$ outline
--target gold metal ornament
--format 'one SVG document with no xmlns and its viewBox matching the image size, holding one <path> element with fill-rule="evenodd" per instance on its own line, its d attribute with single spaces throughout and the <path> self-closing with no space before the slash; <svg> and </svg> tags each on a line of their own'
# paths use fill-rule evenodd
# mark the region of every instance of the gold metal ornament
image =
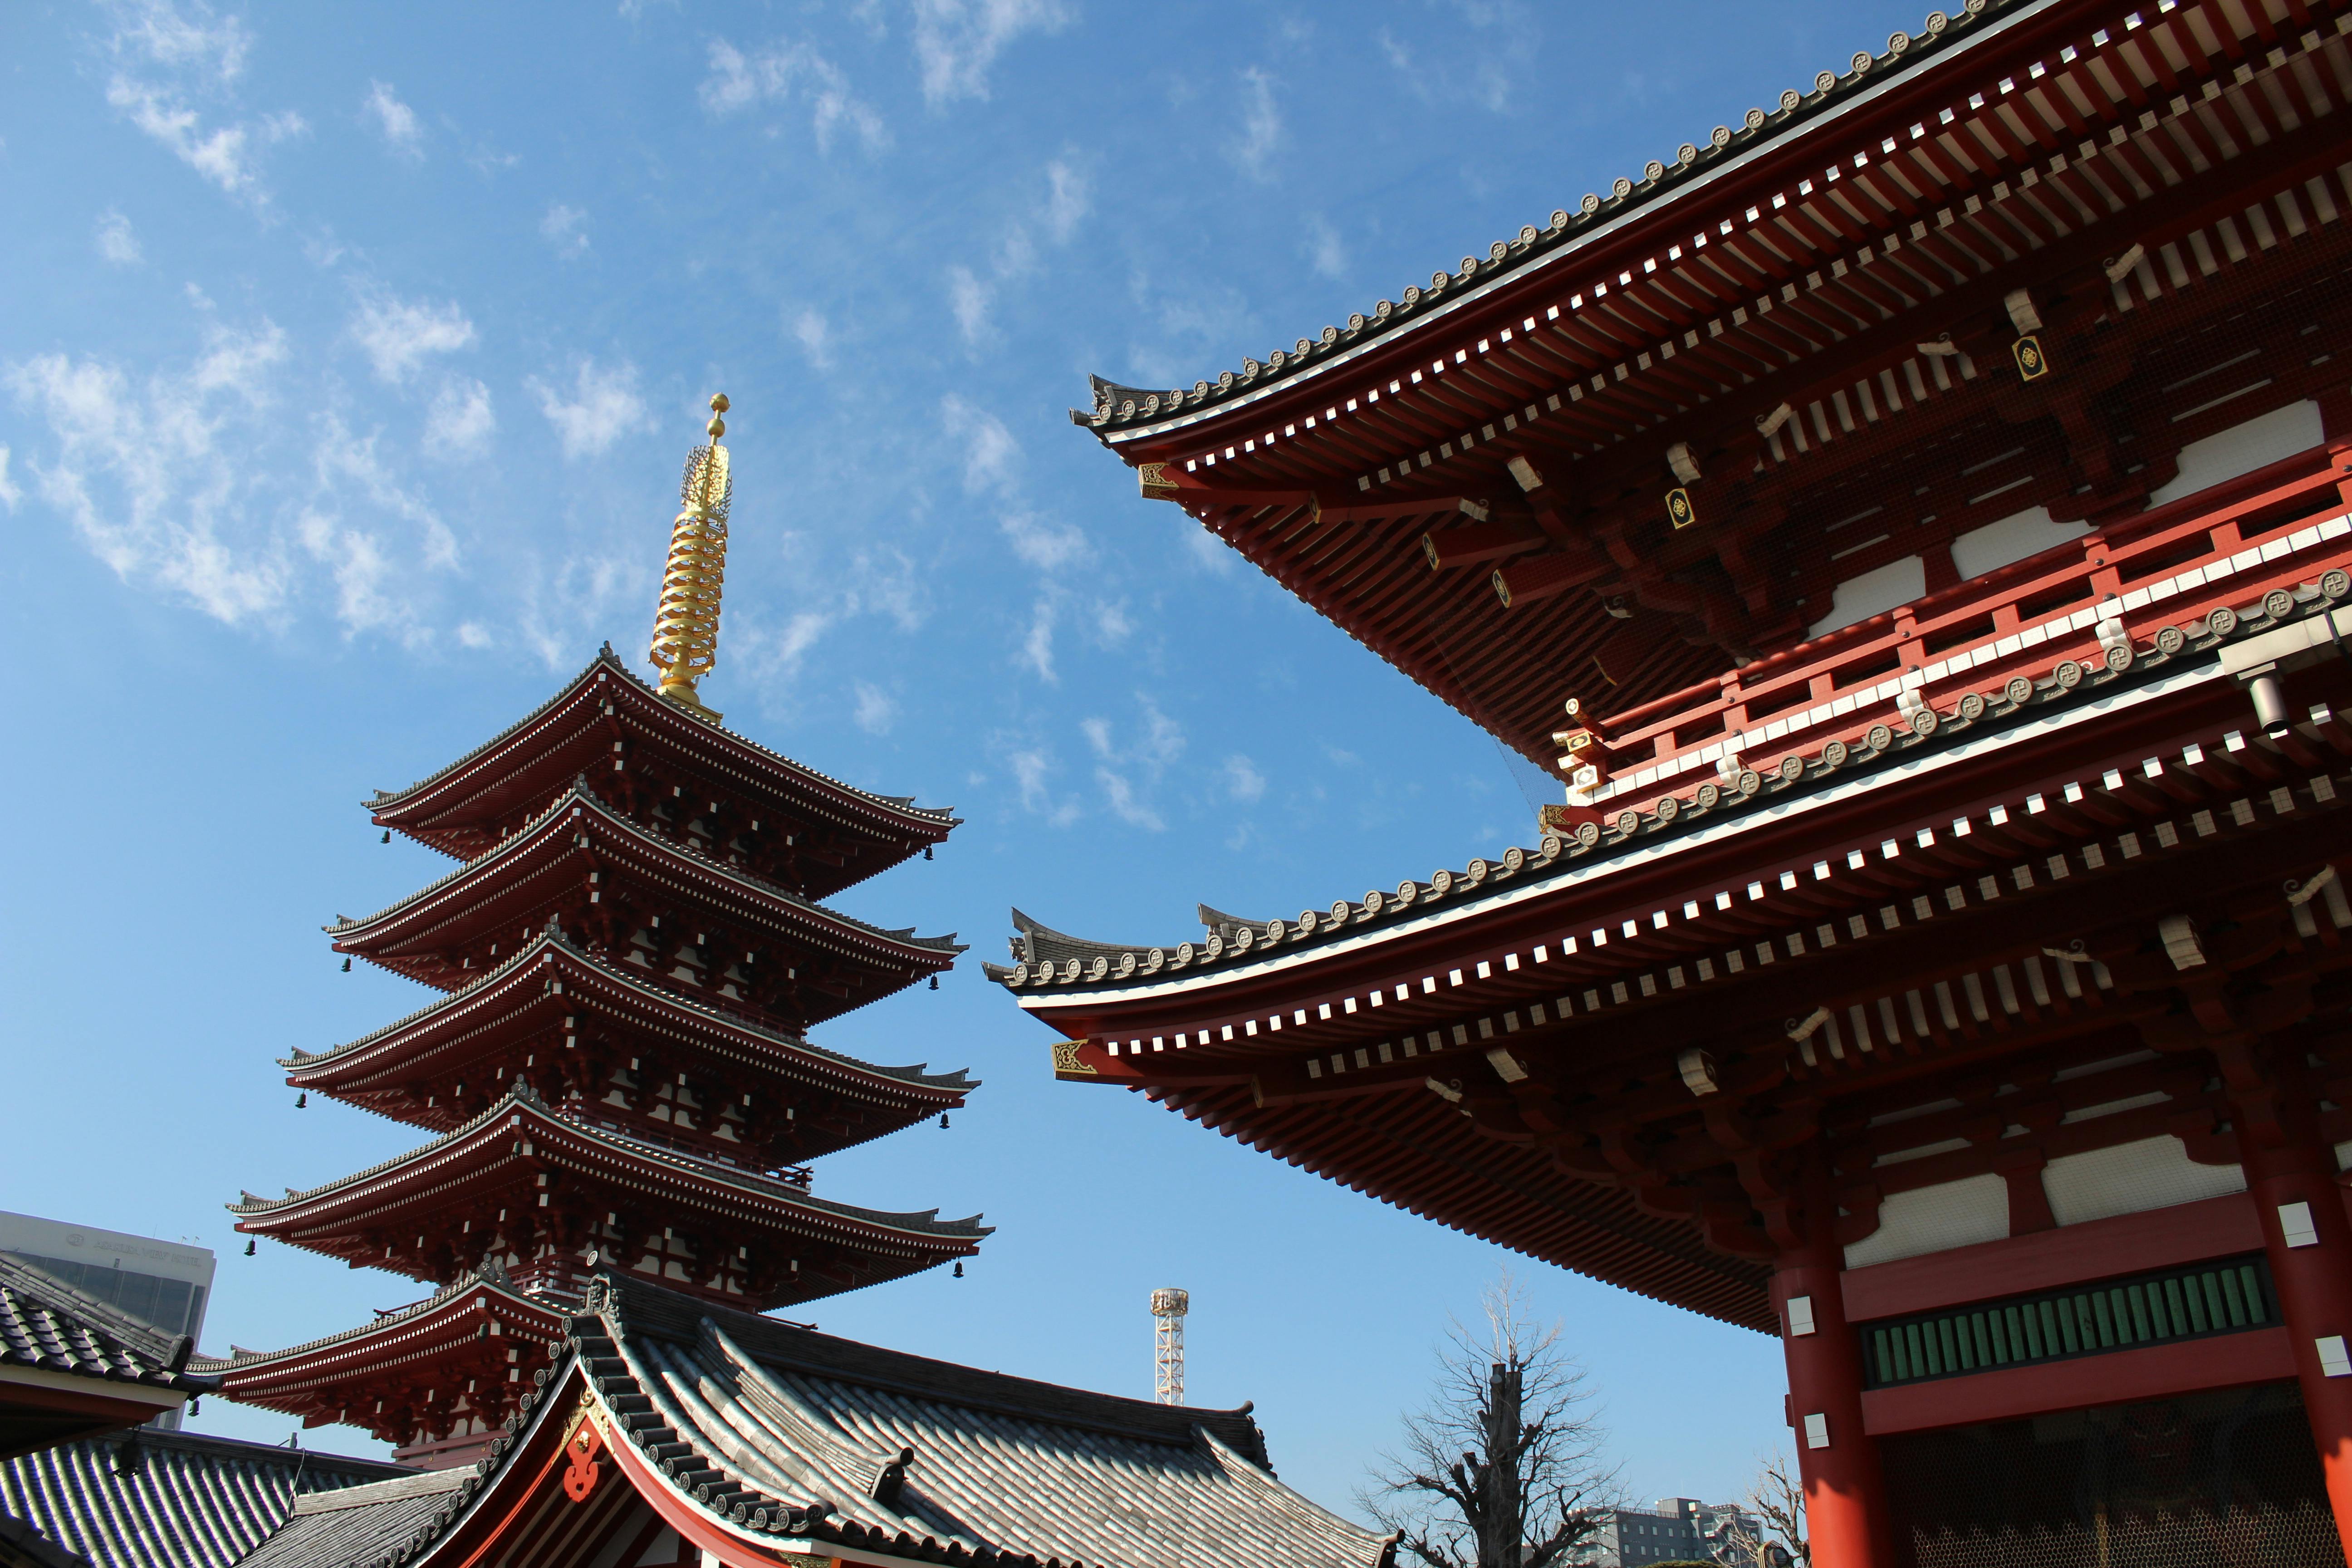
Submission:
<svg viewBox="0 0 2352 1568">
<path fill-rule="evenodd" d="M 2043 353 L 2037 335 L 2029 333 L 2019 338 L 2012 343 L 2012 353 L 2021 381 L 2031 383 L 2048 373 L 2049 363 Z"/>
<path fill-rule="evenodd" d="M 699 701 L 696 683 L 713 669 L 721 603 L 731 489 L 728 451 L 719 442 L 730 401 L 722 393 L 709 399 L 713 416 L 707 426 L 709 445 L 695 448 L 687 461 L 681 489 L 681 510 L 675 521 L 649 653 L 660 674 L 660 694 L 715 723 L 722 716 Z"/>
<path fill-rule="evenodd" d="M 1665 499 L 1665 506 L 1669 521 L 1675 529 L 1679 530 L 1689 527 L 1696 521 L 1696 510 L 1687 490 L 1677 487 L 1668 492 Z"/>
</svg>

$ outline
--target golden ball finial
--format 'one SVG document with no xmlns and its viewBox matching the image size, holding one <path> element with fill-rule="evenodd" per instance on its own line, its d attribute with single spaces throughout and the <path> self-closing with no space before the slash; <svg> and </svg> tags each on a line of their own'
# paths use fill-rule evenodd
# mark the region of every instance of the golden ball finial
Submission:
<svg viewBox="0 0 2352 1568">
<path fill-rule="evenodd" d="M 707 426 L 707 432 L 714 440 L 725 434 L 725 425 L 721 416 L 730 408 L 730 401 L 724 393 L 713 395 L 709 404 L 713 412 L 713 416 Z"/>
</svg>

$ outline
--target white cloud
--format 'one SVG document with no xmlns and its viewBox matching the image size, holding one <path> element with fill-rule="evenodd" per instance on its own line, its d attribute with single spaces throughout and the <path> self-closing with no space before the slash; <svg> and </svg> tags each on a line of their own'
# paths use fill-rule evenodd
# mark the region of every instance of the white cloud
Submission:
<svg viewBox="0 0 2352 1568">
<path fill-rule="evenodd" d="M 23 496 L 21 489 L 11 481 L 9 475 L 11 450 L 6 445 L 0 445 L 0 505 L 13 512 Z"/>
<path fill-rule="evenodd" d="M 422 445 L 427 455 L 444 458 L 477 458 L 486 452 L 497 428 L 489 391 L 482 382 L 468 377 L 452 377 L 444 382 L 429 408 Z"/>
<path fill-rule="evenodd" d="M 130 54 L 150 64 L 210 77 L 224 87 L 239 76 L 253 39 L 235 15 L 215 22 L 210 6 L 197 0 L 184 13 L 169 0 L 128 0 L 107 6 L 115 25 L 109 45 L 117 54 Z"/>
<path fill-rule="evenodd" d="M 481 649 L 493 646 L 494 638 L 489 630 L 477 622 L 467 621 L 459 624 L 456 629 L 456 636 L 460 645 L 469 649 Z"/>
<path fill-rule="evenodd" d="M 812 308 L 800 310 L 788 321 L 788 330 L 813 368 L 821 372 L 833 369 L 829 321 L 823 312 Z"/>
<path fill-rule="evenodd" d="M 854 687 L 856 700 L 854 719 L 859 729 L 870 734 L 880 735 L 889 731 L 898 715 L 900 707 L 893 696 L 872 684 L 861 681 Z"/>
<path fill-rule="evenodd" d="M 1238 803 L 1255 803 L 1263 797 L 1266 785 L 1266 780 L 1249 757 L 1236 753 L 1226 758 L 1222 765 L 1221 773 L 1228 797 Z"/>
<path fill-rule="evenodd" d="M 1097 637 L 1105 647 L 1115 647 L 1123 642 L 1134 630 L 1133 623 L 1128 615 L 1125 601 L 1107 601 L 1097 604 L 1094 612 Z"/>
<path fill-rule="evenodd" d="M 1090 210 L 1090 184 L 1085 174 L 1064 158 L 1048 163 L 1045 173 L 1050 186 L 1045 218 L 1049 233 L 1056 244 L 1066 244 L 1072 238 L 1078 225 Z"/>
<path fill-rule="evenodd" d="M 1345 247 L 1338 230 L 1320 214 L 1308 215 L 1304 228 L 1301 251 L 1317 275 L 1336 281 L 1343 279 L 1347 270 L 1347 257 Z"/>
<path fill-rule="evenodd" d="M 1040 596 L 1035 603 L 1028 629 L 1024 637 L 1017 662 L 1029 668 L 1048 684 L 1059 684 L 1055 662 L 1053 638 L 1058 616 L 1058 605 L 1055 596 L 1048 593 Z"/>
<path fill-rule="evenodd" d="M 576 363 L 571 396 L 532 376 L 524 384 L 557 433 L 565 456 L 572 458 L 600 454 L 622 436 L 651 426 L 647 409 L 637 390 L 637 369 L 627 360 L 612 369 L 600 368 L 593 359 L 583 358 Z"/>
<path fill-rule="evenodd" d="M 135 266 L 143 259 L 142 248 L 130 220 L 118 211 L 110 208 L 100 216 L 95 232 L 95 245 L 102 259 L 115 266 Z"/>
<path fill-rule="evenodd" d="M 1183 547 L 1197 565 L 1213 575 L 1223 576 L 1231 573 L 1234 566 L 1234 552 L 1224 542 L 1207 529 L 1187 517 L 1180 521 Z"/>
<path fill-rule="evenodd" d="M 1273 177 L 1268 164 L 1283 136 L 1283 121 L 1274 95 L 1274 80 L 1262 68 L 1251 67 L 1241 73 L 1244 103 L 1241 117 L 1241 133 L 1229 151 L 1234 163 L 1248 177 L 1264 183 Z"/>
<path fill-rule="evenodd" d="M 1139 797 L 1130 781 L 1124 775 L 1108 767 L 1098 767 L 1096 772 L 1097 780 L 1105 791 L 1107 801 L 1114 814 L 1129 824 L 1154 832 L 1165 831 L 1165 822 L 1155 810 Z"/>
<path fill-rule="evenodd" d="M 1023 454 L 1017 440 L 993 414 L 967 403 L 960 395 L 950 394 L 941 401 L 942 420 L 948 439 L 961 447 L 964 463 L 963 484 L 967 494 L 992 490 L 1009 495 L 1015 488 Z"/>
<path fill-rule="evenodd" d="M 1073 12 L 1060 0 L 915 0 L 914 40 L 925 99 L 935 109 L 962 98 L 987 99 L 989 69 L 1006 47 L 1025 33 L 1055 31 L 1069 20 Z"/>
<path fill-rule="evenodd" d="M 456 302 L 404 301 L 383 292 L 365 293 L 352 324 L 352 333 L 370 360 L 377 379 L 389 384 L 404 384 L 428 356 L 457 352 L 472 346 L 478 339 L 475 328 Z"/>
<path fill-rule="evenodd" d="M 253 159 L 258 148 L 308 131 L 299 115 L 289 112 L 263 116 L 259 121 L 209 125 L 194 101 L 229 100 L 254 39 L 236 16 L 216 20 L 210 7 L 196 0 L 184 8 L 167 0 L 120 0 L 107 8 L 113 26 L 106 45 L 114 63 L 106 91 L 109 104 L 223 192 L 258 209 L 268 204 Z"/>
<path fill-rule="evenodd" d="M 555 203 L 550 206 L 540 226 L 540 233 L 554 248 L 560 258 L 577 259 L 590 248 L 590 240 L 584 230 L 587 215 L 582 210 L 562 203 Z"/>
<path fill-rule="evenodd" d="M 362 106 L 363 113 L 372 117 L 390 150 L 403 158 L 417 160 L 423 157 L 423 129 L 414 110 L 399 99 L 390 84 L 374 79 Z"/>
<path fill-rule="evenodd" d="M 991 304 L 991 289 L 965 266 L 957 263 L 949 268 L 949 301 L 960 331 L 967 345 L 978 347 L 992 335 L 989 319 Z"/>
<path fill-rule="evenodd" d="M 1014 510 L 1003 515 L 999 524 L 1018 559 L 1040 572 L 1053 572 L 1086 555 L 1088 542 L 1086 535 L 1076 527 Z"/>
<path fill-rule="evenodd" d="M 813 130 L 820 151 L 829 151 L 835 135 L 845 129 L 854 132 L 869 154 L 889 145 L 887 127 L 876 109 L 854 94 L 845 73 L 808 44 L 780 40 L 749 56 L 723 40 L 714 40 L 709 47 L 709 70 L 698 94 L 706 112 L 715 117 L 741 112 L 766 102 L 806 101 L 811 112 Z"/>
<path fill-rule="evenodd" d="M 52 353 L 8 365 L 3 379 L 17 402 L 44 419 L 56 444 L 51 460 L 28 462 L 35 488 L 44 500 L 68 518 L 87 546 L 124 581 L 152 581 L 226 623 L 238 623 L 277 613 L 287 593 L 287 564 L 267 537 L 231 542 L 224 532 L 261 532 L 246 527 L 250 467 L 222 449 L 221 434 L 233 421 L 252 424 L 274 398 L 273 374 L 288 356 L 283 332 L 266 320 L 249 332 L 213 327 L 201 354 L 184 370 L 153 373 L 142 384 L 114 364 Z"/>
</svg>

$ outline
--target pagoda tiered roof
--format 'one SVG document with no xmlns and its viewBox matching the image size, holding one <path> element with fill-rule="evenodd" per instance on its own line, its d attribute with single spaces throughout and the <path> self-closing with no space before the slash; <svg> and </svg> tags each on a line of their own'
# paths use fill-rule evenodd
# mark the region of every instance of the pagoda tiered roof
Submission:
<svg viewBox="0 0 2352 1568">
<path fill-rule="evenodd" d="M 737 843 L 761 874 L 821 900 L 943 841 L 957 822 L 950 813 L 856 789 L 751 742 L 664 698 L 626 668 L 607 646 L 576 678 L 541 708 L 466 756 L 406 789 L 379 793 L 366 803 L 374 821 L 457 858 L 472 859 L 525 825 L 575 777 L 589 773 L 612 799 L 626 798 L 632 813 L 671 810 L 679 832 L 692 820 L 705 823 L 704 837 L 716 844 Z"/>
<path fill-rule="evenodd" d="M 935 1211 L 891 1214 L 826 1201 L 793 1183 L 665 1149 L 559 1114 L 523 1082 L 478 1118 L 436 1140 L 351 1175 L 274 1200 L 248 1193 L 230 1208 L 238 1230 L 419 1279 L 446 1284 L 491 1261 L 530 1289 L 574 1292 L 600 1255 L 706 1298 L 761 1310 L 832 1295 L 974 1255 L 988 1229 L 972 1218 L 941 1222 Z"/>
<path fill-rule="evenodd" d="M 1918 556 L 1930 592 L 1951 582 L 1950 542 L 2040 509 L 2061 524 L 2131 515 L 2173 479 L 2179 447 L 2305 398 L 2352 416 L 2328 354 L 2311 352 L 2347 328 L 2344 85 L 2352 79 L 2341 6 L 2296 7 L 2283 20 L 2234 0 L 2057 6 L 1993 0 L 1917 38 L 1898 38 L 1648 169 L 1369 313 L 1217 383 L 1156 394 L 1105 385 L 1078 418 L 1140 474 L 1144 495 L 1174 501 L 1313 607 L 1522 753 L 1548 765 L 1562 697 L 1577 693 L 1603 716 L 1700 689 L 1734 667 L 1800 647 L 1845 584 Z M 2044 370 L 2022 379 L 2012 346 L 2031 335 Z"/>
<path fill-rule="evenodd" d="M 803 1026 L 840 1015 L 950 967 L 961 949 L 952 937 L 925 938 L 865 924 L 646 829 L 607 805 L 583 783 L 574 783 L 522 829 L 435 883 L 370 916 L 329 926 L 336 948 L 439 988 L 455 990 L 528 942 L 553 919 L 572 924 L 577 939 L 663 977 Z"/>
<path fill-rule="evenodd" d="M 583 949 L 557 931 L 542 931 L 484 977 L 368 1036 L 320 1054 L 299 1053 L 283 1061 L 290 1088 L 323 1093 L 413 1125 L 449 1131 L 479 1113 L 515 1079 L 562 1084 L 577 1100 L 574 1116 L 632 1118 L 641 1134 L 657 1126 L 673 1138 L 688 1138 L 688 1113 L 676 1090 L 691 1085 L 699 1152 L 741 1163 L 798 1164 L 961 1107 L 977 1082 L 963 1073 L 934 1074 L 916 1067 L 877 1067 L 822 1049 L 796 1033 L 772 1028 Z"/>
<path fill-rule="evenodd" d="M 230 1399 L 301 1417 L 305 1427 L 347 1423 L 399 1447 L 446 1439 L 462 1426 L 488 1434 L 511 1415 L 535 1372 L 548 1364 L 547 1341 L 562 1329 L 569 1308 L 518 1289 L 496 1267 L 486 1267 L 417 1303 L 379 1314 L 372 1322 L 284 1349 L 264 1352 L 238 1349 L 229 1359 L 202 1362 Z"/>
</svg>

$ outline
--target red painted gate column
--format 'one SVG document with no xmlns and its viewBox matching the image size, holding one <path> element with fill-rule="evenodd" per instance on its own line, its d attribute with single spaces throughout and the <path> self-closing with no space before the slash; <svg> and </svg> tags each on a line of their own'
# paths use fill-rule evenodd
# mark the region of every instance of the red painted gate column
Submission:
<svg viewBox="0 0 2352 1568">
<path fill-rule="evenodd" d="M 2323 1468 L 2328 1497 L 2347 1558 L 2352 1555 L 2352 1232 L 2336 1180 L 2334 1152 L 2306 1123 L 2284 1145 L 2266 1145 L 2242 1115 L 2241 1155 L 2263 1226 L 2267 1258 L 2291 1341 L 2302 1397 Z"/>
<path fill-rule="evenodd" d="M 1877 1447 L 1864 1432 L 1862 1402 L 1864 1373 L 1861 1342 L 1845 1317 L 1842 1294 L 1843 1247 L 1835 1241 L 1835 1207 L 1824 1163 L 1813 1171 L 1805 1205 L 1807 1241 L 1777 1259 L 1772 1299 L 1780 1321 L 1790 1384 L 1790 1415 L 1806 1500 L 1807 1527 L 1814 1568 L 1894 1568 L 1893 1531 Z"/>
</svg>

